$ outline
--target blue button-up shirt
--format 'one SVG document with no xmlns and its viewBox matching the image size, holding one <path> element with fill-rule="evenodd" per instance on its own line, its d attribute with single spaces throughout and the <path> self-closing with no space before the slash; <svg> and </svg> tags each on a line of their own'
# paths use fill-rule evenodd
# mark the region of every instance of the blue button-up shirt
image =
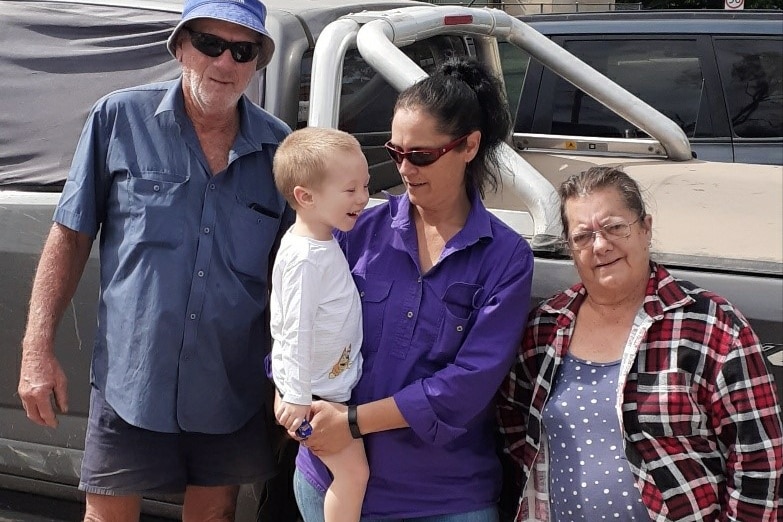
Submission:
<svg viewBox="0 0 783 522">
<path fill-rule="evenodd" d="M 353 402 L 360 404 L 392 396 L 410 427 L 365 435 L 364 439 L 371 473 L 362 514 L 374 517 L 416 517 L 478 510 L 494 504 L 499 496 L 501 476 L 495 441 L 494 394 L 509 370 L 522 335 L 529 305 L 534 258 L 526 241 L 487 211 L 475 194 L 465 227 L 447 243 L 436 265 L 424 275 L 420 270 L 416 232 L 408 196 L 391 197 L 389 203 L 365 211 L 352 232 L 339 235 L 362 299 L 364 332 L 362 377 L 353 394 Z M 329 482 L 327 470 L 302 446 L 296 464 L 312 484 L 323 490 Z"/>
<path fill-rule="evenodd" d="M 67 227 L 95 237 L 100 229 L 100 280 L 99 315 L 90 377 L 119 415 L 132 425 L 161 432 L 193 431 L 207 433 L 228 433 L 241 427 L 263 404 L 263 358 L 269 347 L 267 319 L 269 258 L 271 250 L 290 219 L 285 202 L 275 187 L 270 164 L 277 145 L 290 130 L 287 126 L 243 97 L 240 101 L 240 130 L 229 153 L 227 169 L 212 176 L 192 125 L 185 112 L 180 80 L 118 91 L 98 101 L 87 119 L 54 220 Z"/>
</svg>

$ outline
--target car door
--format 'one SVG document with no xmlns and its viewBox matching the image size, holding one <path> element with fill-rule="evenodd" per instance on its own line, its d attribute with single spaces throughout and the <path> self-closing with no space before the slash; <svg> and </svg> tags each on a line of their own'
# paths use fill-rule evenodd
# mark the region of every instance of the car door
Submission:
<svg viewBox="0 0 783 522">
<path fill-rule="evenodd" d="M 783 165 L 783 38 L 773 36 L 765 37 L 721 36 L 713 39 L 716 58 L 728 111 L 734 150 L 734 161 L 741 162 Z"/>
<path fill-rule="evenodd" d="M 680 36 L 639 34 L 609 35 L 592 34 L 588 35 L 556 35 L 554 41 L 676 122 L 689 138 L 693 150 L 700 160 L 734 162 L 731 134 L 716 67 L 712 56 L 710 39 L 703 35 Z M 649 137 L 645 133 L 620 117 L 563 79 L 537 65 L 532 64 L 524 84 L 515 131 L 562 135 L 627 138 Z M 535 75 L 540 70 L 540 79 L 536 82 Z M 535 99 L 535 104 L 526 102 Z"/>
</svg>

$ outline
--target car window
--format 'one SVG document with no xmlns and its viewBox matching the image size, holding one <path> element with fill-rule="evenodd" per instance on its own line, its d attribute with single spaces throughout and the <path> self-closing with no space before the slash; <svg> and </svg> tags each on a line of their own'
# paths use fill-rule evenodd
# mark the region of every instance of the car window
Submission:
<svg viewBox="0 0 783 522">
<path fill-rule="evenodd" d="M 713 136 L 711 112 L 706 109 L 708 102 L 704 86 L 704 79 L 695 40 L 628 39 L 624 40 L 566 40 L 564 47 L 597 70 L 649 104 L 677 123 L 689 138 Z M 552 133 L 602 137 L 647 137 L 647 135 L 563 79 L 557 78 L 554 93 Z"/>
<path fill-rule="evenodd" d="M 737 137 L 748 138 L 767 138 L 783 136 L 783 41 L 779 39 L 764 39 L 716 38 L 714 42 L 718 64 L 723 83 L 733 131 Z"/>
<path fill-rule="evenodd" d="M 349 49 L 344 57 L 340 104 L 339 128 L 353 134 L 380 132 L 388 133 L 390 126 L 393 108 L 398 92 L 362 58 L 357 49 Z M 426 72 L 430 73 L 447 58 L 467 55 L 467 47 L 463 37 L 444 35 L 416 42 L 402 48 L 405 53 L 409 57 Z M 312 51 L 308 51 L 303 57 L 301 64 L 300 105 L 298 127 L 307 126 L 307 110 L 309 102 L 311 70 L 312 66 Z"/>
<path fill-rule="evenodd" d="M 498 42 L 498 48 L 503 70 L 503 78 L 506 90 L 506 94 L 511 114 L 516 114 L 525 77 L 530 61 L 530 55 L 518 47 L 508 42 Z"/>
</svg>

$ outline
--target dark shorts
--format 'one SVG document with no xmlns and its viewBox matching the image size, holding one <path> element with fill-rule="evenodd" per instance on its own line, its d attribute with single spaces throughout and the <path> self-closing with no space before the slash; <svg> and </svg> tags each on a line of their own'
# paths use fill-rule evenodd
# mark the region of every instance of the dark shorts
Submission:
<svg viewBox="0 0 783 522">
<path fill-rule="evenodd" d="M 105 400 L 102 392 L 92 387 L 89 415 L 79 489 L 87 492 L 108 495 L 137 495 L 183 493 L 187 485 L 208 487 L 262 482 L 272 475 L 274 470 L 266 416 L 263 411 L 252 418 L 244 427 L 230 434 L 218 435 L 187 432 L 173 433 L 154 432 L 133 426 L 124 421 Z"/>
</svg>

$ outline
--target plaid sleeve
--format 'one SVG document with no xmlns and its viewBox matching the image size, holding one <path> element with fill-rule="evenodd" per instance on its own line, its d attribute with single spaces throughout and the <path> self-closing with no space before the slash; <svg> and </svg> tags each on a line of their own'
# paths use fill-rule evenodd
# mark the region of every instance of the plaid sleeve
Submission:
<svg viewBox="0 0 783 522">
<path fill-rule="evenodd" d="M 533 396 L 537 382 L 541 382 L 541 366 L 546 357 L 547 350 L 558 330 L 557 316 L 545 311 L 539 306 L 531 311 L 530 315 L 517 356 L 509 374 L 505 379 L 499 390 L 497 398 L 497 417 L 500 431 L 504 438 L 504 452 L 510 456 L 518 466 L 522 467 L 525 459 L 525 451 L 531 451 L 526 445 L 526 441 L 529 437 L 527 432 L 531 408 L 542 408 L 545 396 L 539 385 L 539 396 Z M 532 465 L 532 455 L 528 455 L 528 465 Z"/>
<path fill-rule="evenodd" d="M 727 497 L 722 503 L 728 520 L 747 520 L 772 521 L 781 520 L 780 493 L 783 470 L 783 432 L 780 407 L 777 403 L 775 385 L 765 364 L 764 357 L 758 338 L 744 319 L 739 317 L 743 323 L 723 364 L 716 383 L 713 418 L 717 424 L 715 429 L 726 456 Z"/>
<path fill-rule="evenodd" d="M 525 376 L 521 352 L 517 358 L 509 374 L 504 380 L 499 390 L 497 401 L 497 418 L 500 431 L 504 438 L 503 451 L 511 457 L 520 469 L 523 465 L 523 451 L 526 435 L 526 423 L 529 401 L 531 384 Z"/>
<path fill-rule="evenodd" d="M 497 413 L 499 428 L 504 437 L 504 452 L 510 456 L 520 469 L 523 465 L 523 455 L 526 437 L 527 422 L 533 386 L 532 376 L 526 367 L 530 362 L 526 359 L 534 354 L 538 329 L 538 322 L 534 316 L 525 330 L 522 342 L 513 366 L 499 389 L 497 403 Z"/>
</svg>

